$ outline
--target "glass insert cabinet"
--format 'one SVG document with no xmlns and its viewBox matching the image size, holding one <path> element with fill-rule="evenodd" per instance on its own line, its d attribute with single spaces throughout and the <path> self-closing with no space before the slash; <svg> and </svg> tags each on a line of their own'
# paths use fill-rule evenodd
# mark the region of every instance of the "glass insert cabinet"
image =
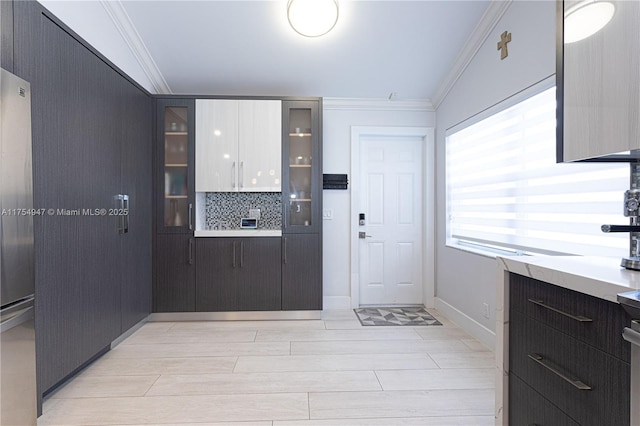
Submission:
<svg viewBox="0 0 640 426">
<path fill-rule="evenodd" d="M 320 110 L 318 101 L 302 101 L 283 101 L 283 116 L 285 122 L 283 128 L 283 208 L 284 226 L 283 233 L 297 233 L 318 232 L 320 228 L 320 214 L 322 190 L 320 143 Z"/>
<path fill-rule="evenodd" d="M 188 232 L 193 230 L 194 184 L 194 100 L 163 100 L 158 101 L 158 119 L 159 132 L 162 141 L 159 153 L 158 163 L 162 166 L 157 168 L 161 174 L 158 178 L 158 213 L 157 224 L 159 232 L 172 233 Z"/>
</svg>

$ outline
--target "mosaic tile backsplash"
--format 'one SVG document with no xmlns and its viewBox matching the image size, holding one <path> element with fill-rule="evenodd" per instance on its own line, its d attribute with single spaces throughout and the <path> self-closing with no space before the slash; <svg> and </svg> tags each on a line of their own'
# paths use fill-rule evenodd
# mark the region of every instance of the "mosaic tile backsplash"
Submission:
<svg viewBox="0 0 640 426">
<path fill-rule="evenodd" d="M 207 230 L 220 229 L 230 229 L 228 230 L 240 229 L 241 218 L 249 217 L 249 209 L 260 209 L 260 219 L 258 222 L 258 229 L 269 230 L 280 230 L 282 226 L 282 193 L 239 193 L 206 193 L 205 198 L 205 218 Z"/>
</svg>

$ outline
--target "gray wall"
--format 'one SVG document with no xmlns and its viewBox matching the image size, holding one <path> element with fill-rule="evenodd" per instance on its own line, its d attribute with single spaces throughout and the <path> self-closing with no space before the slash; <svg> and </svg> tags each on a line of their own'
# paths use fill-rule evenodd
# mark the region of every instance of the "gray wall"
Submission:
<svg viewBox="0 0 640 426">
<path fill-rule="evenodd" d="M 526 88 L 555 74 L 555 1 L 513 1 L 468 66 L 437 109 L 436 160 L 436 307 L 489 346 L 493 346 L 495 335 L 495 308 L 497 273 L 494 258 L 463 251 L 446 246 L 445 173 L 445 133 L 447 129 Z M 512 41 L 508 44 L 509 56 L 502 61 L 496 45 L 504 31 L 512 32 Z M 490 304 L 491 318 L 485 318 L 482 314 L 484 302 Z"/>
</svg>

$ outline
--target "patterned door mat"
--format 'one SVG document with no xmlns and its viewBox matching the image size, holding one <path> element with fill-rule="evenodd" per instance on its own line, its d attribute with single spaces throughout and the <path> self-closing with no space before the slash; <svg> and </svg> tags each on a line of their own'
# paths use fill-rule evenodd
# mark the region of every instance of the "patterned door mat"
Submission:
<svg viewBox="0 0 640 426">
<path fill-rule="evenodd" d="M 422 307 L 372 307 L 370 308 L 357 308 L 353 310 L 363 326 L 419 326 L 443 325 L 437 320 Z"/>
</svg>

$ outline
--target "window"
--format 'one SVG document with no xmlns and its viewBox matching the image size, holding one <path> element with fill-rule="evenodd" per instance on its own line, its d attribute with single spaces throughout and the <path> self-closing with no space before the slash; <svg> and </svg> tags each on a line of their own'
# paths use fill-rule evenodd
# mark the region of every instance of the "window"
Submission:
<svg viewBox="0 0 640 426">
<path fill-rule="evenodd" d="M 500 112 L 490 111 L 472 123 L 463 123 L 447 131 L 446 144 L 447 245 L 478 244 L 488 249 L 503 249 L 519 252 L 608 256 L 628 256 L 628 233 L 606 234 L 599 229 L 602 224 L 623 224 L 629 222 L 623 215 L 624 191 L 629 188 L 629 165 L 621 163 L 555 163 L 555 88 L 550 88 L 509 106 L 499 105 Z"/>
</svg>

